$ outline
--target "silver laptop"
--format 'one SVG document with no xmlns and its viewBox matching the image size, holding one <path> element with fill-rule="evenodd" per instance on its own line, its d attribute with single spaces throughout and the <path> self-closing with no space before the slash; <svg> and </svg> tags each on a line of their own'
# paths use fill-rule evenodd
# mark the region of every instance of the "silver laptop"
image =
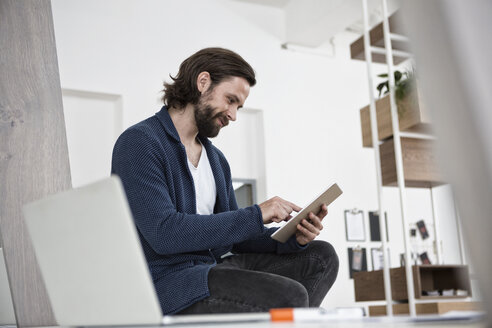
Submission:
<svg viewBox="0 0 492 328">
<path fill-rule="evenodd" d="M 121 182 L 118 177 L 112 177 L 87 186 L 64 192 L 23 206 L 24 216 L 38 262 L 58 325 L 67 326 L 150 325 L 269 321 L 270 317 L 268 313 L 210 314 L 163 316 Z"/>
<path fill-rule="evenodd" d="M 24 215 L 28 230 L 32 240 L 35 252 L 57 322 L 61 326 L 110 325 L 162 325 L 163 316 L 126 199 L 120 180 L 116 177 L 112 177 L 81 188 L 70 190 L 24 206 Z"/>
</svg>

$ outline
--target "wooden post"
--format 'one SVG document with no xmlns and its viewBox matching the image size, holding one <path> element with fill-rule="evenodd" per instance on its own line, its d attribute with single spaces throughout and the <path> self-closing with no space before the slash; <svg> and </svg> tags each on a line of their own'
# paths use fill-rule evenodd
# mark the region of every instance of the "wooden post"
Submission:
<svg viewBox="0 0 492 328">
<path fill-rule="evenodd" d="M 71 183 L 62 101 L 50 0 L 21 1 L 17 0 L 0 0 L 0 188 L 0 227 L 9 279 L 18 326 L 52 326 L 56 323 L 23 219 L 22 205 L 47 195 L 70 188 Z"/>
</svg>

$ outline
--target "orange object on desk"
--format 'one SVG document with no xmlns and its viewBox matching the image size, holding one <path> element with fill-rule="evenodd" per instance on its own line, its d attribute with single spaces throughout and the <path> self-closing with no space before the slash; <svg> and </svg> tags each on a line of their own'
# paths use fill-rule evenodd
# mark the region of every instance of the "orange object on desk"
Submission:
<svg viewBox="0 0 492 328">
<path fill-rule="evenodd" d="M 293 322 L 294 320 L 294 309 L 292 308 L 280 308 L 276 309 L 272 309 L 268 312 L 270 312 L 271 320 L 273 322 Z"/>
</svg>

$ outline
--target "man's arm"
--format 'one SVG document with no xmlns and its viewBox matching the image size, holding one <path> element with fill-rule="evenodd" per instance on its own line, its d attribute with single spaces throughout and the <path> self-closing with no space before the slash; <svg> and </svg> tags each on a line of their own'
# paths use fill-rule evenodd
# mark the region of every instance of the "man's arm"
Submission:
<svg viewBox="0 0 492 328">
<path fill-rule="evenodd" d="M 117 141 L 113 154 L 112 172 L 118 175 L 122 180 L 137 228 L 148 243 L 158 254 L 175 254 L 217 248 L 242 242 L 260 234 L 265 230 L 263 223 L 260 207 L 256 205 L 233 211 L 210 215 L 203 215 L 179 213 L 172 201 L 168 188 L 165 174 L 159 154 L 160 149 L 155 140 L 142 131 L 135 129 L 126 131 Z"/>
<path fill-rule="evenodd" d="M 265 252 L 276 252 L 277 254 L 292 253 L 303 249 L 313 240 L 319 235 L 323 227 L 321 222 L 327 213 L 326 205 L 323 205 L 319 213 L 315 215 L 311 212 L 309 215 L 309 221 L 305 220 L 298 225 L 297 232 L 284 243 L 277 242 L 270 237 L 278 228 L 270 228 L 265 230 L 262 234 L 244 242 L 234 245 L 233 252 L 242 253 L 254 252 L 258 253 Z"/>
<path fill-rule="evenodd" d="M 258 235 L 253 238 L 237 244 L 233 247 L 232 251 L 238 253 L 255 253 L 274 252 L 278 254 L 290 253 L 305 249 L 306 245 L 317 237 L 323 228 L 323 226 L 321 222 L 328 212 L 326 205 L 323 205 L 317 215 L 309 212 L 309 220 L 304 220 L 298 225 L 296 234 L 295 234 L 284 243 L 273 240 L 270 236 L 279 228 L 270 228 L 265 230 L 262 234 Z M 231 208 L 237 208 L 237 205 L 234 194 L 232 191 L 230 196 Z M 264 204 L 269 202 L 270 200 L 259 205 L 263 212 Z M 296 212 L 302 209 L 296 206 Z"/>
</svg>

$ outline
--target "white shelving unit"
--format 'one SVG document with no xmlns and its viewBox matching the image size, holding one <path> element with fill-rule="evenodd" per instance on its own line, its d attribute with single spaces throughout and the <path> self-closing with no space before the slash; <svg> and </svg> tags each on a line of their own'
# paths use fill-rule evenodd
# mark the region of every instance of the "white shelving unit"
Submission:
<svg viewBox="0 0 492 328">
<path fill-rule="evenodd" d="M 380 161 L 378 134 L 375 99 L 374 94 L 374 87 L 372 63 L 372 56 L 369 33 L 370 30 L 369 23 L 367 0 L 362 0 L 364 28 L 364 48 L 368 74 L 370 102 L 371 131 L 372 135 L 372 141 L 374 149 L 376 168 L 378 204 L 379 220 L 383 253 L 383 272 L 385 291 L 385 297 L 387 302 L 386 309 L 389 316 L 393 316 L 393 311 L 391 293 L 391 282 L 390 277 L 387 241 L 385 237 L 387 236 L 385 220 L 384 219 L 384 206 L 382 188 L 382 175 Z"/>
<path fill-rule="evenodd" d="M 383 186 L 381 167 L 381 160 L 379 147 L 381 143 L 378 136 L 378 125 L 376 111 L 373 64 L 373 54 L 385 56 L 388 73 L 392 131 L 394 143 L 394 150 L 396 166 L 397 182 L 398 187 L 404 240 L 405 262 L 405 272 L 410 316 L 416 316 L 416 305 L 414 290 L 414 279 L 412 269 L 412 260 L 411 253 L 412 249 L 407 207 L 407 201 L 401 142 L 402 137 L 417 139 L 436 139 L 433 135 L 423 133 L 407 132 L 400 131 L 396 101 L 395 96 L 394 57 L 401 61 L 411 58 L 412 54 L 407 51 L 393 49 L 392 41 L 401 45 L 410 42 L 406 36 L 390 32 L 390 17 L 388 13 L 387 0 L 381 0 L 382 24 L 382 35 L 384 39 L 384 45 L 373 46 L 371 40 L 371 28 L 369 24 L 369 16 L 367 0 L 361 0 L 362 4 L 364 27 L 364 35 L 363 39 L 365 60 L 367 65 L 370 104 L 371 136 L 375 159 L 379 213 L 384 213 Z M 430 196 L 432 212 L 434 245 L 436 259 L 435 264 L 444 264 L 439 222 L 436 209 L 433 189 L 430 185 Z M 383 272 L 386 303 L 386 312 L 389 316 L 393 316 L 393 306 L 389 268 L 388 247 L 386 239 L 382 238 L 382 242 L 384 265 Z M 456 210 L 457 229 L 461 255 L 461 262 L 465 265 L 465 253 L 461 231 L 461 224 L 459 216 Z M 379 220 L 381 235 L 386 236 L 386 227 L 383 215 L 379 215 Z M 382 62 L 380 56 L 376 61 Z M 359 56 L 357 60 L 363 58 Z"/>
<path fill-rule="evenodd" d="M 396 169 L 404 240 L 405 260 L 405 270 L 410 317 L 416 316 L 415 300 L 411 253 L 410 237 L 407 206 L 407 200 L 403 164 L 401 140 L 401 136 L 417 138 L 432 139 L 433 137 L 425 134 L 405 133 L 400 132 L 395 94 L 394 64 L 393 55 L 410 59 L 411 54 L 405 51 L 393 50 L 391 41 L 408 42 L 408 38 L 399 34 L 390 33 L 387 0 L 381 0 L 383 19 L 384 48 L 371 46 L 370 35 L 369 16 L 367 0 L 362 0 L 364 31 L 364 53 L 367 66 L 369 87 L 372 142 L 375 158 L 379 209 L 379 213 L 384 213 L 384 203 L 382 193 L 383 183 L 382 179 L 379 146 L 378 127 L 374 91 L 374 75 L 372 67 L 372 54 L 385 54 L 388 71 L 390 102 Z M 389 316 L 393 316 L 393 302 L 391 296 L 391 287 L 388 256 L 388 246 L 386 240 L 382 237 L 383 259 L 383 270 L 386 304 L 386 312 Z M 437 263 L 442 264 L 442 257 L 438 227 L 438 222 L 435 212 L 434 201 L 431 187 L 431 200 L 432 204 L 435 238 L 437 246 Z M 381 235 L 386 236 L 386 229 L 384 215 L 379 215 L 379 220 Z"/>
</svg>

